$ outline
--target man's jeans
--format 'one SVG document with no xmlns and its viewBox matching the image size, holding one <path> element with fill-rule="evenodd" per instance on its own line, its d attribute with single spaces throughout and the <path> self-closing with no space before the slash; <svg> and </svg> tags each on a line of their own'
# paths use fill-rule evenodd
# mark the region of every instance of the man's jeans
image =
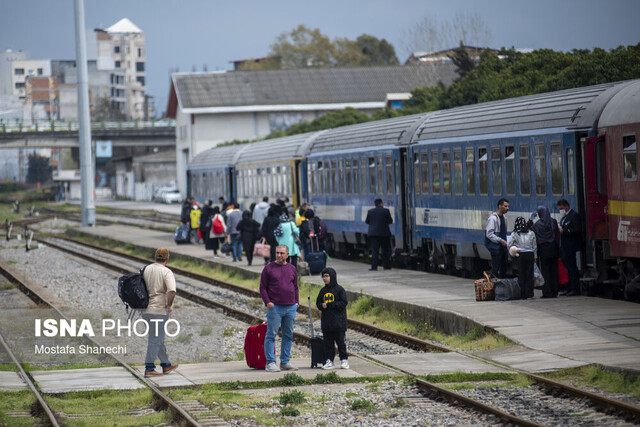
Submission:
<svg viewBox="0 0 640 427">
<path fill-rule="evenodd" d="M 241 258 L 242 252 L 242 242 L 240 234 L 230 234 L 230 238 L 231 242 L 233 259 L 237 259 Z"/>
<path fill-rule="evenodd" d="M 277 305 L 267 310 L 267 331 L 264 343 L 265 356 L 267 364 L 271 363 L 275 363 L 275 357 L 274 353 L 275 347 L 275 340 L 279 328 L 282 327 L 282 342 L 280 356 L 280 360 L 281 364 L 285 364 L 289 362 L 293 336 L 293 329 L 297 308 L 297 304 L 291 305 Z"/>
<path fill-rule="evenodd" d="M 149 327 L 147 352 L 145 359 L 145 370 L 150 371 L 155 369 L 155 362 L 156 358 L 159 358 L 161 363 L 160 365 L 164 368 L 171 366 L 164 342 L 165 334 L 165 323 L 168 319 L 168 315 L 152 314 L 147 314 L 145 313 L 140 316 L 148 323 Z M 158 321 L 151 321 L 151 319 L 161 319 Z M 156 332 L 156 324 L 157 326 L 157 335 Z"/>
</svg>

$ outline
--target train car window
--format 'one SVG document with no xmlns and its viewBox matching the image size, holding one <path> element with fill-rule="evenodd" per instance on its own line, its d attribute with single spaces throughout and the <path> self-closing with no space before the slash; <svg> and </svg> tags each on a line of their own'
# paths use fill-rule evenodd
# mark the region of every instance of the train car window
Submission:
<svg viewBox="0 0 640 427">
<path fill-rule="evenodd" d="M 393 194 L 393 175 L 392 162 L 391 155 L 387 153 L 385 160 L 385 167 L 386 175 L 385 179 L 386 183 L 387 194 Z"/>
<path fill-rule="evenodd" d="M 353 187 L 353 194 L 359 194 L 360 192 L 360 183 L 359 174 L 360 176 L 358 158 L 353 158 L 352 161 L 352 165 Z"/>
<path fill-rule="evenodd" d="M 623 155 L 624 181 L 637 181 L 637 145 L 636 138 L 635 134 L 623 136 L 622 143 L 623 141 L 623 149 L 622 151 Z"/>
<path fill-rule="evenodd" d="M 562 156 L 561 145 L 560 141 L 552 141 L 550 146 L 551 150 L 551 157 L 550 161 L 551 165 L 551 180 L 552 194 L 555 195 L 559 195 L 559 196 L 563 194 L 563 181 L 562 160 Z"/>
<path fill-rule="evenodd" d="M 368 194 L 368 187 L 367 183 L 368 171 L 368 161 L 366 157 L 361 157 L 360 163 L 361 179 L 361 194 L 365 195 Z"/>
<path fill-rule="evenodd" d="M 487 148 L 479 148 L 478 153 L 478 170 L 480 190 L 480 195 L 488 195 L 489 184 L 488 173 L 488 152 Z"/>
<path fill-rule="evenodd" d="M 337 168 L 337 162 L 335 158 L 334 157 L 331 161 L 331 190 L 332 194 L 338 194 L 337 175 L 338 175 Z"/>
<path fill-rule="evenodd" d="M 520 168 L 519 172 L 520 180 L 520 191 L 522 195 L 531 195 L 531 180 L 530 149 L 528 144 L 521 144 L 519 147 L 519 156 Z"/>
<path fill-rule="evenodd" d="M 434 195 L 440 195 L 440 168 L 438 150 L 431 150 L 431 167 L 432 189 Z"/>
<path fill-rule="evenodd" d="M 422 187 L 422 194 L 429 194 L 429 165 L 428 154 L 427 150 L 421 151 L 421 158 L 420 165 L 421 169 Z M 419 193 L 419 191 L 416 192 Z"/>
<path fill-rule="evenodd" d="M 337 189 L 337 193 L 339 194 L 343 194 L 345 193 L 344 189 L 345 181 L 344 160 L 345 159 L 342 158 L 338 159 L 338 168 Z"/>
<path fill-rule="evenodd" d="M 575 193 L 576 178 L 575 173 L 575 161 L 574 148 L 570 147 L 566 149 L 566 159 L 567 181 L 567 189 L 569 195 L 574 195 Z"/>
<path fill-rule="evenodd" d="M 535 183 L 535 187 L 536 195 L 546 195 L 546 158 L 545 147 L 544 142 L 536 142 L 534 145 L 534 163 Z"/>
<path fill-rule="evenodd" d="M 606 176 L 606 155 L 605 144 L 603 140 L 598 140 L 596 144 L 596 187 L 599 193 L 603 195 L 607 195 Z"/>
<path fill-rule="evenodd" d="M 385 193 L 384 182 L 383 180 L 384 176 L 384 169 L 383 156 L 378 154 L 377 161 L 377 194 L 381 195 Z"/>
<path fill-rule="evenodd" d="M 401 190 L 400 185 L 401 187 L 400 169 L 399 164 L 399 160 L 395 159 L 394 161 L 395 181 L 396 195 L 400 195 Z"/>
<path fill-rule="evenodd" d="M 454 148 L 454 193 L 457 195 L 462 195 L 463 191 L 463 181 L 462 158 L 462 152 L 461 148 Z"/>
<path fill-rule="evenodd" d="M 376 194 L 376 182 L 375 161 L 375 157 L 369 157 L 369 194 L 375 195 Z"/>
<path fill-rule="evenodd" d="M 442 152 L 442 169 L 443 177 L 442 179 L 443 193 L 450 195 L 451 193 L 451 169 L 450 150 L 445 148 Z"/>
<path fill-rule="evenodd" d="M 466 164 L 466 177 L 467 191 L 467 195 L 475 195 L 475 155 L 474 148 L 466 148 L 466 156 L 465 160 Z"/>
<path fill-rule="evenodd" d="M 347 158 L 343 161 L 345 161 L 345 186 L 346 184 L 345 194 L 352 194 L 352 175 L 351 158 Z"/>
<path fill-rule="evenodd" d="M 309 185 L 309 187 L 311 194 L 316 194 L 315 185 L 315 178 L 314 163 L 312 162 L 308 162 L 307 165 L 307 173 Z"/>
<path fill-rule="evenodd" d="M 277 190 L 275 188 L 272 171 L 272 167 L 268 167 L 264 169 L 266 170 L 266 172 L 265 176 L 266 180 L 266 184 L 267 194 L 271 195 L 275 195 Z"/>
<path fill-rule="evenodd" d="M 500 146 L 491 146 L 491 157 L 492 177 L 492 181 L 493 195 L 498 196 L 502 195 L 502 152 Z"/>
<path fill-rule="evenodd" d="M 413 155 L 414 160 L 413 163 L 413 170 L 414 186 L 415 190 L 414 191 L 415 194 L 420 194 L 420 155 L 418 152 L 414 152 Z"/>
<path fill-rule="evenodd" d="M 256 172 L 256 176 L 254 181 L 255 183 L 255 191 L 256 189 L 258 195 L 262 194 L 264 195 L 263 189 L 262 186 L 262 169 L 257 167 Z"/>
<path fill-rule="evenodd" d="M 330 194 L 330 161 L 327 159 L 324 160 L 323 177 L 324 181 L 323 182 L 323 193 L 326 194 Z"/>
<path fill-rule="evenodd" d="M 505 182 L 507 195 L 515 195 L 516 187 L 515 162 L 515 149 L 513 145 L 505 145 Z"/>
<path fill-rule="evenodd" d="M 317 182 L 318 188 L 317 190 L 319 194 L 323 194 L 324 192 L 324 165 L 323 161 L 318 161 L 317 164 Z"/>
</svg>

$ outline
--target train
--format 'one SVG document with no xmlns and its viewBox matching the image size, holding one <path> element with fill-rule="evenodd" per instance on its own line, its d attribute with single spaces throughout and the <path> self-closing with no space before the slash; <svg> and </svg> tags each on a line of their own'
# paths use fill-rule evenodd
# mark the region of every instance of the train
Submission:
<svg viewBox="0 0 640 427">
<path fill-rule="evenodd" d="M 367 252 L 366 214 L 378 197 L 391 212 L 394 262 L 406 267 L 471 276 L 486 268 L 490 255 L 483 243 L 486 220 L 501 197 L 510 201 L 509 228 L 517 216 L 528 218 L 538 205 L 546 205 L 558 221 L 560 217 L 555 203 L 563 198 L 583 217 L 583 249 L 578 256 L 585 287 L 598 289 L 615 297 L 632 292 L 640 274 L 640 191 L 637 136 L 640 131 L 640 79 L 532 95 L 370 122 L 239 145 L 214 147 L 195 156 L 187 168 L 188 193 L 199 201 L 220 197 L 239 202 L 244 210 L 267 195 L 270 199 L 289 198 L 296 207 L 306 200 L 329 227 L 329 251 L 346 259 Z"/>
</svg>

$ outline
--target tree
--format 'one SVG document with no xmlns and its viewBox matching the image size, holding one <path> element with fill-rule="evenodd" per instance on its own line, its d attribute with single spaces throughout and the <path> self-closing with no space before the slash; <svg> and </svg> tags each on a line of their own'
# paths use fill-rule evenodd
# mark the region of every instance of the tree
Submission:
<svg viewBox="0 0 640 427">
<path fill-rule="evenodd" d="M 280 68 L 285 69 L 291 69 L 313 67 L 326 67 L 332 65 L 334 57 L 334 47 L 329 37 L 321 33 L 319 29 L 312 30 L 303 25 L 300 25 L 289 33 L 284 32 L 278 36 L 276 43 L 271 46 L 271 52 L 269 56 L 275 58 L 279 58 Z"/>
<path fill-rule="evenodd" d="M 32 183 L 41 182 L 45 182 L 49 181 L 52 177 L 52 168 L 50 165 L 50 158 L 44 157 L 34 153 L 28 155 L 28 161 L 27 182 Z"/>
<path fill-rule="evenodd" d="M 472 71 L 475 67 L 475 62 L 469 55 L 461 40 L 459 48 L 454 49 L 454 55 L 447 56 L 452 60 L 453 64 L 457 67 L 456 72 L 461 78 L 465 76 L 468 72 Z"/>
<path fill-rule="evenodd" d="M 106 97 L 99 97 L 96 101 L 91 110 L 91 121 L 96 121 L 126 120 L 126 114 L 113 105 L 110 100 Z"/>
<path fill-rule="evenodd" d="M 365 113 L 359 111 L 351 107 L 347 107 L 343 109 L 330 112 L 317 118 L 310 122 L 303 122 L 292 125 L 284 131 L 280 130 L 275 131 L 270 134 L 267 139 L 280 137 L 333 128 L 370 121 L 371 117 Z"/>
<path fill-rule="evenodd" d="M 379 39 L 374 36 L 363 34 L 356 39 L 356 44 L 363 57 L 359 65 L 397 65 L 399 62 L 396 55 L 394 47 L 384 39 Z"/>
</svg>

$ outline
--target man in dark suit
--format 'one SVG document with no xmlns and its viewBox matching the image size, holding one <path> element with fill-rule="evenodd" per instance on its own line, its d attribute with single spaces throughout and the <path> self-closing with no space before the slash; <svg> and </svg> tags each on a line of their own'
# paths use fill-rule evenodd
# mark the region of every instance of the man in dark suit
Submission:
<svg viewBox="0 0 640 427">
<path fill-rule="evenodd" d="M 390 261 L 391 249 L 390 239 L 391 235 L 389 226 L 393 221 L 389 210 L 384 207 L 381 199 L 375 199 L 375 207 L 369 210 L 365 221 L 369 226 L 367 233 L 371 249 L 371 271 L 377 271 L 379 250 L 382 248 L 382 262 L 384 269 L 391 269 Z"/>
<path fill-rule="evenodd" d="M 557 206 L 560 212 L 563 216 L 559 223 L 560 240 L 560 244 L 562 255 L 562 260 L 567 270 L 569 278 L 569 285 L 567 291 L 561 295 L 572 296 L 580 295 L 580 287 L 579 282 L 580 274 L 577 266 L 576 257 L 576 253 L 581 250 L 582 243 L 581 230 L 581 219 L 578 213 L 571 209 L 567 200 L 562 199 L 557 202 Z"/>
</svg>

